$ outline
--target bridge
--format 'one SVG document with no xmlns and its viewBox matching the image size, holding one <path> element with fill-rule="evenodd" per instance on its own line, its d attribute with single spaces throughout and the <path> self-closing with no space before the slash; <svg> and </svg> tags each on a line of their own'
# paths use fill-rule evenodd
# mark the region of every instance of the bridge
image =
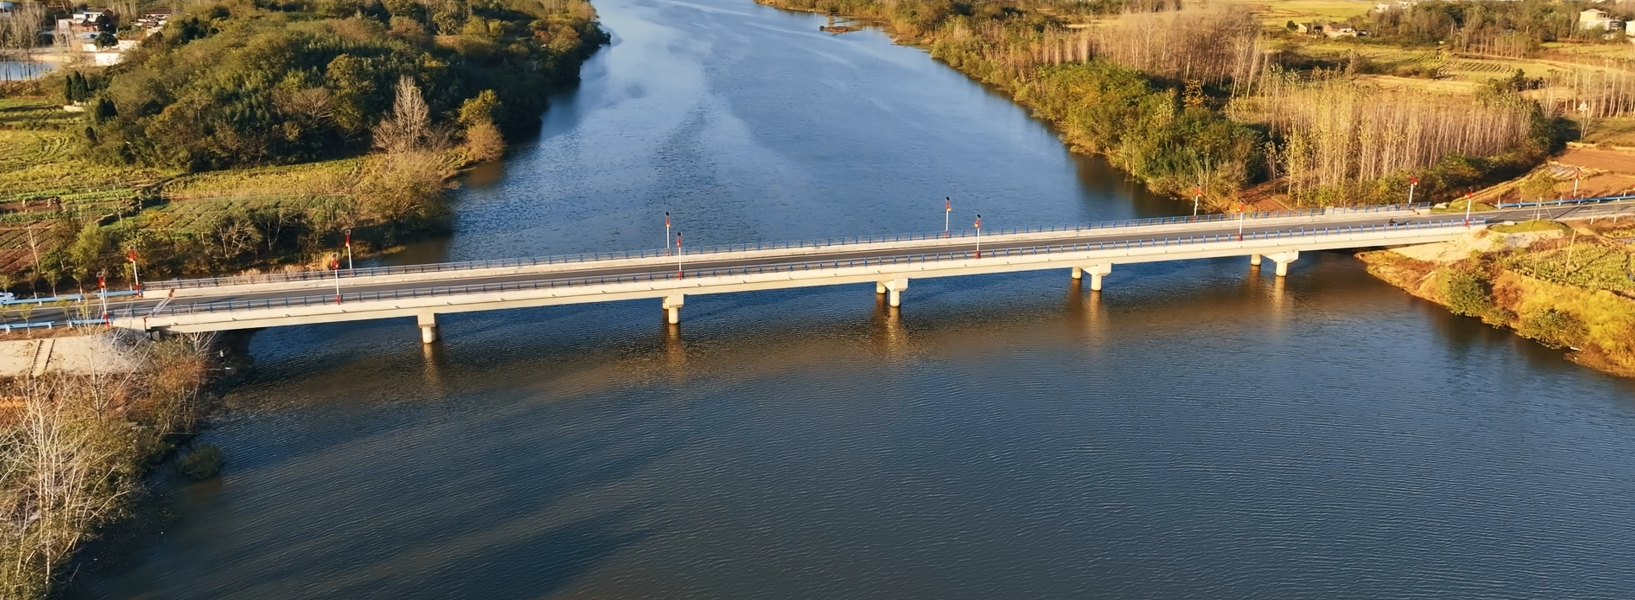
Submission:
<svg viewBox="0 0 1635 600">
<path fill-rule="evenodd" d="M 438 340 L 437 316 L 441 314 L 628 300 L 657 300 L 669 323 L 678 323 L 687 296 L 794 288 L 872 283 L 894 308 L 900 306 L 911 281 L 918 279 L 1060 269 L 1077 279 L 1088 276 L 1090 290 L 1101 291 L 1104 279 L 1117 265 L 1244 256 L 1255 266 L 1270 260 L 1281 277 L 1303 252 L 1408 245 L 1452 240 L 1496 222 L 1535 218 L 1580 218 L 1635 214 L 1635 202 L 1610 205 L 1520 209 L 1482 213 L 1467 221 L 1463 214 L 1432 214 L 1427 205 L 1161 218 L 994 232 L 892 236 L 783 243 L 659 250 L 150 282 L 138 297 L 111 305 L 109 324 L 159 335 L 169 332 L 204 332 L 391 318 L 415 318 L 427 344 Z"/>
</svg>

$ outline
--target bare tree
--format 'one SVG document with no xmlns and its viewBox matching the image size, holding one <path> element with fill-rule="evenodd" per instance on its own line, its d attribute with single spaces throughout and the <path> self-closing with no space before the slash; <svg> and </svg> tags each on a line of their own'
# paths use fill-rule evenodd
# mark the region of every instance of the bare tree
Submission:
<svg viewBox="0 0 1635 600">
<path fill-rule="evenodd" d="M 374 145 L 390 154 L 404 154 L 422 150 L 444 150 L 448 144 L 447 136 L 439 132 L 431 123 L 429 108 L 425 102 L 421 92 L 411 76 L 403 75 L 396 86 L 393 111 L 390 117 L 382 121 L 376 128 L 374 135 Z"/>
</svg>

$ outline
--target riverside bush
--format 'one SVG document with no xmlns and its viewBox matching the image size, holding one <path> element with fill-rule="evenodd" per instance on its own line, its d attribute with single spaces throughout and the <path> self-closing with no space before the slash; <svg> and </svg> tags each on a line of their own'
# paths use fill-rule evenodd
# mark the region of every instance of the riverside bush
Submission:
<svg viewBox="0 0 1635 600">
<path fill-rule="evenodd" d="M 198 447 L 181 458 L 177 462 L 177 467 L 182 474 L 195 481 L 200 481 L 217 476 L 224 462 L 222 454 L 218 447 L 210 444 L 206 444 Z"/>
<path fill-rule="evenodd" d="M 1494 307 L 1491 292 L 1491 283 L 1487 276 L 1478 268 L 1465 268 L 1451 271 L 1444 276 L 1441 285 L 1441 292 L 1450 310 L 1456 314 L 1465 316 L 1480 317 L 1490 314 Z"/>
<path fill-rule="evenodd" d="M 1521 335 L 1536 340 L 1549 347 L 1554 348 L 1577 346 L 1584 337 L 1588 335 L 1588 329 L 1583 321 L 1571 313 L 1553 307 L 1526 315 L 1522 320 L 1518 331 Z"/>
</svg>

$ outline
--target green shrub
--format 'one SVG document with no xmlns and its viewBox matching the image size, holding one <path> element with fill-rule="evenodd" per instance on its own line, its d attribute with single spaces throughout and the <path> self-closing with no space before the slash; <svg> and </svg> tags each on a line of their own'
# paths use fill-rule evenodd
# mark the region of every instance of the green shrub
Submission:
<svg viewBox="0 0 1635 600">
<path fill-rule="evenodd" d="M 1575 346 L 1588 335 L 1588 328 L 1582 320 L 1571 313 L 1551 308 L 1529 314 L 1524 318 L 1518 331 L 1524 336 L 1538 341 L 1551 348 L 1570 347 Z"/>
<path fill-rule="evenodd" d="M 1445 275 L 1441 284 L 1441 291 L 1449 309 L 1456 314 L 1479 317 L 1489 314 L 1492 310 L 1491 284 L 1486 275 L 1477 268 L 1453 270 Z"/>
<path fill-rule="evenodd" d="M 200 481 L 217 476 L 224 462 L 221 451 L 215 446 L 210 444 L 206 444 L 198 447 L 177 461 L 177 467 L 182 474 L 195 481 Z"/>
</svg>

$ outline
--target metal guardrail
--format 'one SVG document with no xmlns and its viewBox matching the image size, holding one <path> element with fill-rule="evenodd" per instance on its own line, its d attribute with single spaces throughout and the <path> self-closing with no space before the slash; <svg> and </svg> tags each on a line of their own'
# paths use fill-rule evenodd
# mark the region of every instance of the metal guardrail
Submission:
<svg viewBox="0 0 1635 600">
<path fill-rule="evenodd" d="M 138 295 L 137 291 L 108 291 L 105 296 L 94 293 L 74 294 L 42 298 L 18 298 L 6 301 L 0 301 L 0 306 L 32 305 L 43 306 L 48 303 L 67 302 L 79 302 L 83 300 L 99 300 L 104 297 L 113 298 Z"/>
<path fill-rule="evenodd" d="M 634 251 L 602 252 L 513 259 L 483 260 L 341 270 L 341 278 L 349 278 L 533 266 L 613 260 L 670 257 L 676 256 L 670 248 Z M 680 249 L 683 257 L 748 251 L 834 247 L 859 244 L 933 240 L 974 237 L 974 231 L 963 231 L 946 236 L 942 233 L 885 235 L 786 242 L 765 242 L 707 246 Z M 1103 230 L 1158 225 L 1236 221 L 1241 217 L 1236 214 L 1206 214 L 1195 216 L 1182 216 L 1095 222 L 1084 224 L 1025 228 L 990 231 L 988 236 L 1021 234 Z M 146 284 L 147 290 L 191 289 L 220 286 L 311 281 L 335 278 L 333 270 L 255 275 L 151 281 Z M 1430 208 L 1429 202 L 1352 208 L 1329 208 L 1243 213 L 1241 219 L 1259 219 L 1375 213 Z"/>
<path fill-rule="evenodd" d="M 1635 199 L 1635 194 L 1627 194 L 1623 195 L 1607 196 L 1590 198 L 1568 199 L 1563 199 L 1528 202 L 1498 203 L 1493 206 L 1500 209 L 1511 208 L 1524 208 L 1594 204 Z"/>
<path fill-rule="evenodd" d="M 593 285 L 675 280 L 679 279 L 819 270 L 878 265 L 923 263 L 977 258 L 976 251 L 965 250 L 858 259 L 783 263 L 759 266 L 703 269 L 686 272 L 657 272 L 612 276 L 587 276 L 526 282 L 452 286 L 341 294 L 340 303 L 435 297 L 479 293 L 566 288 Z M 1485 224 L 1487 219 L 1477 218 L 1467 222 L 1461 218 L 1388 225 L 1361 225 L 1291 230 L 1182 236 L 1124 241 L 1092 242 L 999 249 L 985 253 L 990 257 L 1016 256 L 1198 244 L 1218 242 L 1292 238 L 1380 231 L 1451 228 Z M 259 300 L 223 301 L 170 306 L 154 310 L 150 316 L 169 316 L 336 304 L 337 296 L 328 294 Z"/>
</svg>

